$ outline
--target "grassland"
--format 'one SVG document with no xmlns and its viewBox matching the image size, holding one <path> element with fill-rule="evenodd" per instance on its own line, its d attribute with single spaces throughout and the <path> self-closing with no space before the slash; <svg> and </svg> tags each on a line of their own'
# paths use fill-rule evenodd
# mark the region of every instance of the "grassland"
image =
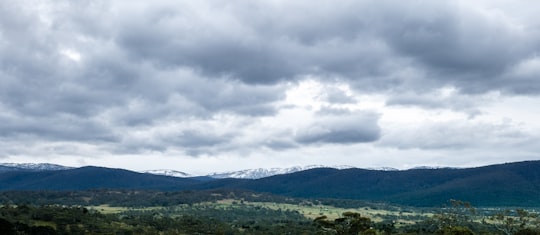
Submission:
<svg viewBox="0 0 540 235">
<path fill-rule="evenodd" d="M 155 207 L 143 207 L 139 208 L 125 207 L 118 207 L 110 206 L 106 204 L 97 206 L 90 206 L 89 209 L 95 210 L 105 214 L 113 214 L 131 211 L 145 212 L 154 211 L 175 211 L 179 214 L 176 216 L 182 215 L 188 208 L 191 210 L 198 207 L 212 208 L 216 209 L 225 210 L 233 208 L 239 208 L 244 207 L 257 208 L 257 207 L 280 211 L 292 211 L 297 212 L 306 218 L 312 220 L 318 217 L 325 216 L 329 219 L 335 219 L 341 217 L 344 212 L 355 212 L 367 217 L 371 218 L 373 222 L 381 222 L 390 218 L 397 224 L 412 224 L 433 216 L 434 212 L 423 212 L 420 210 L 394 210 L 376 209 L 367 207 L 353 208 L 340 208 L 326 205 L 278 203 L 270 202 L 252 202 L 234 199 L 224 199 L 213 202 L 204 202 L 191 205 L 181 204 L 175 206 L 163 207 L 153 206 Z"/>
<path fill-rule="evenodd" d="M 367 219 L 366 226 L 380 234 L 401 234 L 434 233 L 448 230 L 452 228 L 470 230 L 478 234 L 511 234 L 524 229 L 539 231 L 540 219 L 534 210 L 520 211 L 513 208 L 473 208 L 469 203 L 454 200 L 445 207 L 435 208 L 422 208 L 402 206 L 377 202 L 372 202 L 323 199 L 310 199 L 274 197 L 246 192 L 204 193 L 196 192 L 183 194 L 162 192 L 114 193 L 97 195 L 112 196 L 106 200 L 98 200 L 105 203 L 87 205 L 83 203 L 96 202 L 96 198 L 91 197 L 70 201 L 82 203 L 69 205 L 59 204 L 60 200 L 49 194 L 40 195 L 52 203 L 36 205 L 5 205 L 0 214 L 4 215 L 4 223 L 10 224 L 17 229 L 47 229 L 61 232 L 74 233 L 82 231 L 94 232 L 115 231 L 119 233 L 154 234 L 165 232 L 172 234 L 211 234 L 215 233 L 234 234 L 314 234 L 321 226 L 319 217 L 324 217 L 325 224 L 336 225 L 325 229 L 338 229 L 340 221 L 344 221 L 348 215 L 355 214 Z M 499 212 L 504 212 L 500 218 L 493 217 Z M 24 223 L 26 227 L 18 227 L 17 223 Z"/>
</svg>

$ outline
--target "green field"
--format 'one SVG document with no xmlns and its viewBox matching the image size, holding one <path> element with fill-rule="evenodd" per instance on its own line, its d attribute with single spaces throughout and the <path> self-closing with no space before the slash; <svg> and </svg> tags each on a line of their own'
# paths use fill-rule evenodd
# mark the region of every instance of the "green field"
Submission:
<svg viewBox="0 0 540 235">
<path fill-rule="evenodd" d="M 225 199 L 214 202 L 208 202 L 198 203 L 190 206 L 183 204 L 166 207 L 143 207 L 139 208 L 129 207 L 118 207 L 105 204 L 96 206 L 90 206 L 87 208 L 106 214 L 112 214 L 130 211 L 159 211 L 168 208 L 173 209 L 180 213 L 182 209 L 200 206 L 210 207 L 223 210 L 227 209 L 245 207 L 261 207 L 273 210 L 296 211 L 308 219 L 314 219 L 321 216 L 325 216 L 331 219 L 335 219 L 341 217 L 344 212 L 354 212 L 370 218 L 375 222 L 381 222 L 387 217 L 395 217 L 398 222 L 407 223 L 413 223 L 429 217 L 433 216 L 433 212 L 421 212 L 421 210 L 413 211 L 395 210 L 375 209 L 367 207 L 353 208 L 342 208 L 325 205 L 303 204 L 276 203 L 274 202 L 252 202 L 235 199 Z"/>
</svg>

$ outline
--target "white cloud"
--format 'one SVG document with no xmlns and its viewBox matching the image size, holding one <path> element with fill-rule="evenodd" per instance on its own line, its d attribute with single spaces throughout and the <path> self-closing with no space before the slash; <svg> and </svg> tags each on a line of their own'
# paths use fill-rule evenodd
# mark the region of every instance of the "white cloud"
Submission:
<svg viewBox="0 0 540 235">
<path fill-rule="evenodd" d="M 81 58 L 81 54 L 78 52 L 74 50 L 70 49 L 64 49 L 60 51 L 61 54 L 65 56 L 71 60 L 75 61 L 76 62 L 80 62 Z"/>
</svg>

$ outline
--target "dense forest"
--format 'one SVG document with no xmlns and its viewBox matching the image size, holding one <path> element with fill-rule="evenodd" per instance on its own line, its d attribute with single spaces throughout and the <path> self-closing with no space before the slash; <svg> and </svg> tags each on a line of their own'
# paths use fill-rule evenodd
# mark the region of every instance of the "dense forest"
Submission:
<svg viewBox="0 0 540 235">
<path fill-rule="evenodd" d="M 362 201 L 335 199 L 312 199 L 294 198 L 244 191 L 220 190 L 171 192 L 116 190 L 90 190 L 86 191 L 57 192 L 51 191 L 21 191 L 1 192 L 0 199 L 3 205 L 0 209 L 0 234 L 540 234 L 540 219 L 537 212 L 531 209 L 499 208 L 474 208 L 470 203 L 456 200 L 452 200 L 438 208 L 417 208 Z M 337 216 L 326 212 L 327 208 L 346 208 Z M 375 217 L 358 212 L 359 207 L 364 210 L 378 211 Z M 313 208 L 317 213 L 312 214 L 297 208 Z M 413 213 L 420 210 L 430 211 L 424 214 Z M 297 207 L 282 207 L 278 205 L 294 205 Z M 112 208 L 118 211 L 107 211 Z"/>
</svg>

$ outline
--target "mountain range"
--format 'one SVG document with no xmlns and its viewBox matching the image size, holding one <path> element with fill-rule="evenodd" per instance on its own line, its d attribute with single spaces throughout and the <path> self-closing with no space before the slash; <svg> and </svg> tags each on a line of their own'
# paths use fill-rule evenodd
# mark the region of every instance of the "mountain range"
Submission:
<svg viewBox="0 0 540 235">
<path fill-rule="evenodd" d="M 191 177 L 193 176 L 187 173 L 175 170 L 165 169 L 157 169 L 155 170 L 149 170 L 143 171 L 140 173 L 145 173 L 157 175 L 171 176 L 174 177 Z"/>
<path fill-rule="evenodd" d="M 328 167 L 330 166 L 316 165 L 309 165 L 307 166 L 297 166 L 286 168 L 265 168 L 249 169 L 237 171 L 224 172 L 220 173 L 213 173 L 206 176 L 219 179 L 229 178 L 246 179 L 258 179 L 272 176 L 277 175 L 288 174 L 301 171 L 318 168 L 327 168 L 342 169 L 355 168 L 351 166 L 334 166 Z"/>
<path fill-rule="evenodd" d="M 156 175 L 160 175 L 176 177 L 206 177 L 218 179 L 230 178 L 245 179 L 257 179 L 272 176 L 274 175 L 287 174 L 310 169 L 319 168 L 328 168 L 343 169 L 354 168 L 353 166 L 339 165 L 335 166 L 313 165 L 306 166 L 297 166 L 285 168 L 266 168 L 248 169 L 236 171 L 220 172 L 216 172 L 202 176 L 196 176 L 185 172 L 168 169 L 160 169 L 139 171 L 142 173 L 147 173 Z M 73 169 L 74 167 L 65 166 L 47 163 L 0 163 L 0 172 L 15 171 L 27 170 L 36 171 L 60 170 Z M 396 170 L 393 168 L 380 168 L 387 170 Z"/>
<path fill-rule="evenodd" d="M 314 198 L 335 198 L 380 201 L 417 206 L 439 206 L 451 199 L 468 201 L 477 206 L 509 206 L 536 207 L 540 206 L 540 161 L 527 161 L 470 168 L 449 168 L 394 170 L 376 170 L 352 168 L 341 169 L 329 168 L 312 168 L 291 173 L 287 173 L 256 179 L 210 179 L 206 177 L 175 177 L 135 172 L 122 169 L 94 167 L 71 168 L 59 170 L 37 170 L 31 169 L 0 172 L 0 190 L 81 190 L 101 188 L 118 189 L 171 190 L 234 189 L 242 189 L 295 197 Z"/>
<path fill-rule="evenodd" d="M 54 164 L 46 163 L 0 163 L 0 174 L 1 172 L 14 171 L 43 171 L 62 170 L 72 169 L 75 167 L 71 167 Z"/>
</svg>

